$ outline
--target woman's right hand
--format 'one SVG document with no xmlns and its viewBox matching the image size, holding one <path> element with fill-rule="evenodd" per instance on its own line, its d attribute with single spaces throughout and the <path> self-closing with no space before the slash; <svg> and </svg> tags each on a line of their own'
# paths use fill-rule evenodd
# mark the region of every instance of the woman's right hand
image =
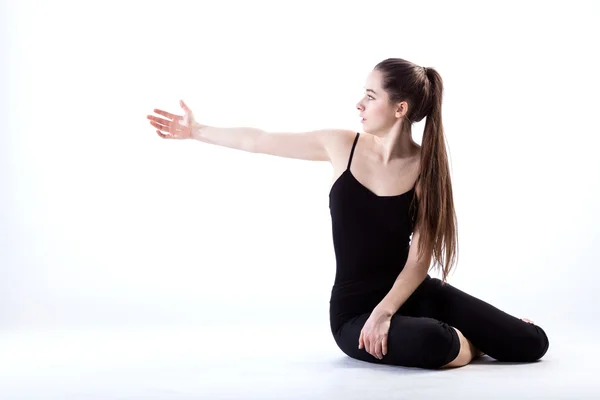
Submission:
<svg viewBox="0 0 600 400">
<path fill-rule="evenodd" d="M 151 115 L 147 116 L 151 125 L 159 129 L 155 132 L 162 138 L 183 139 L 189 139 L 193 137 L 193 131 L 198 129 L 200 126 L 194 118 L 192 111 L 189 108 L 181 99 L 180 101 L 180 105 L 184 111 L 184 115 L 177 115 L 158 109 L 154 109 L 154 112 L 167 118 L 166 119 Z M 161 131 L 166 132 L 166 134 L 162 133 Z"/>
</svg>

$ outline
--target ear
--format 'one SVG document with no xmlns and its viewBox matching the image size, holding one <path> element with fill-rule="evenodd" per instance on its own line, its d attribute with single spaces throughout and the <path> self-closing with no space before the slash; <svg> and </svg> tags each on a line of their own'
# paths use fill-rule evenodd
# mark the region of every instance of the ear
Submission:
<svg viewBox="0 0 600 400">
<path fill-rule="evenodd" d="M 408 103 L 405 101 L 403 101 L 397 104 L 397 109 L 395 114 L 397 118 L 404 117 L 408 112 Z"/>
</svg>

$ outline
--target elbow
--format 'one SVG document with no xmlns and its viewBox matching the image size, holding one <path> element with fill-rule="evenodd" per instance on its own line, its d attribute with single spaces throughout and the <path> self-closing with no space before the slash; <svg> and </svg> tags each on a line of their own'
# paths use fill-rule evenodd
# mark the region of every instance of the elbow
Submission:
<svg viewBox="0 0 600 400">
<path fill-rule="evenodd" d="M 428 262 L 415 262 L 411 263 L 407 263 L 404 269 L 419 280 L 422 281 L 428 275 L 430 263 Z"/>
</svg>

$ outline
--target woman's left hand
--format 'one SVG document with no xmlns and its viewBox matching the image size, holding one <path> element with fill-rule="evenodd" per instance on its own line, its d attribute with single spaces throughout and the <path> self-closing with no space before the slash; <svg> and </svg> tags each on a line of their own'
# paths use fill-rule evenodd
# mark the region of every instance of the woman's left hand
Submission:
<svg viewBox="0 0 600 400">
<path fill-rule="evenodd" d="M 382 359 L 387 353 L 388 349 L 387 344 L 388 334 L 391 323 L 391 314 L 374 309 L 367 320 L 361 331 L 359 339 L 359 349 L 364 347 L 367 352 L 379 359 Z"/>
</svg>

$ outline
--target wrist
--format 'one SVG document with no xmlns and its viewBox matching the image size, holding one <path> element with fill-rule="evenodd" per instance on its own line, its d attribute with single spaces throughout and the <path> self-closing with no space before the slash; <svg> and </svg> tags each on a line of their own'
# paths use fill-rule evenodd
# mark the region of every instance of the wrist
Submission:
<svg viewBox="0 0 600 400">
<path fill-rule="evenodd" d="M 375 307 L 374 312 L 381 316 L 391 318 L 394 313 L 385 303 L 380 303 Z"/>
<path fill-rule="evenodd" d="M 191 139 L 200 140 L 202 139 L 202 134 L 201 130 L 203 127 L 204 126 L 196 122 L 194 122 L 191 128 Z"/>
</svg>

